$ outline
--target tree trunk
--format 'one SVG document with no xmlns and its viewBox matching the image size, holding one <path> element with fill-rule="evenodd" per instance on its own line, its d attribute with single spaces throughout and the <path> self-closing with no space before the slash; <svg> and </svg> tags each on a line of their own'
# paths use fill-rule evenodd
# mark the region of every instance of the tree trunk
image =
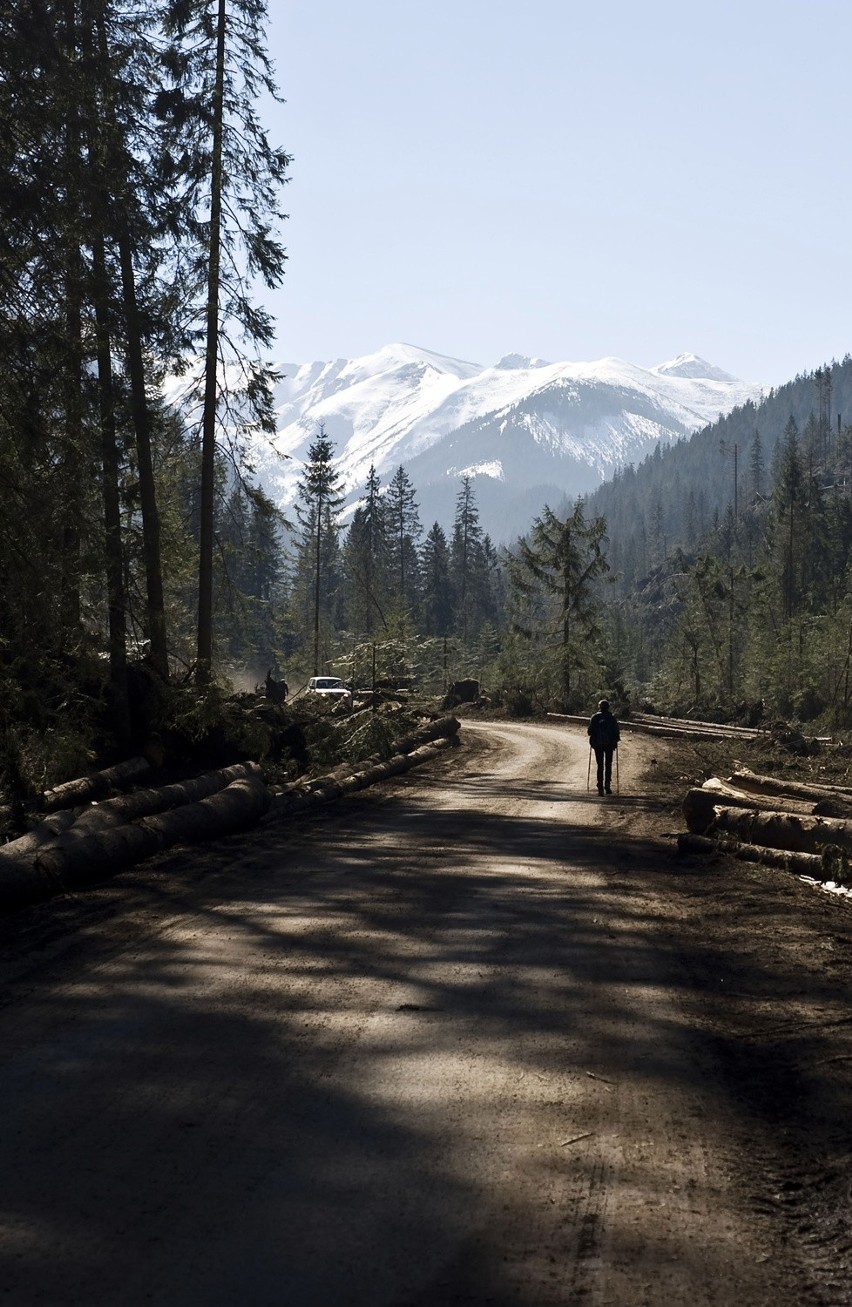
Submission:
<svg viewBox="0 0 852 1307">
<path fill-rule="evenodd" d="M 202 433 L 200 514 L 198 621 L 196 681 L 201 687 L 209 684 L 212 674 L 213 622 L 213 567 L 218 344 L 219 340 L 219 293 L 222 210 L 222 154 L 223 142 L 226 0 L 218 0 L 216 38 L 216 63 L 215 86 L 211 111 L 212 135 L 211 201 L 209 234 L 205 364 L 205 385 Z"/>
<path fill-rule="evenodd" d="M 146 391 L 144 357 L 130 232 L 125 203 L 127 172 L 123 145 L 108 121 L 104 126 L 105 146 L 108 168 L 113 178 L 113 197 L 111 223 L 119 254 L 125 331 L 125 348 L 131 395 L 131 416 L 135 434 L 146 580 L 146 629 L 150 640 L 150 664 L 162 679 L 168 679 L 168 654 L 160 543 L 160 526 L 151 450 L 151 423 Z M 97 10 L 94 24 L 89 14 L 88 25 L 97 30 L 99 62 L 107 115 L 114 104 L 113 86 L 110 80 L 110 54 L 103 10 L 101 5 Z"/>
<path fill-rule="evenodd" d="M 42 812 L 48 813 L 82 804 L 109 794 L 113 790 L 131 784 L 151 769 L 147 760 L 141 757 L 135 757 L 110 768 L 99 771 L 91 775 L 66 782 L 44 793 L 40 806 Z"/>
<path fill-rule="evenodd" d="M 728 781 L 740 789 L 760 794 L 796 797 L 817 801 L 834 798 L 840 801 L 847 800 L 852 802 L 852 789 L 847 787 L 798 782 L 755 773 L 743 767 L 733 772 Z"/>
<path fill-rule="evenodd" d="M 703 855 L 726 854 L 740 860 L 776 867 L 821 880 L 825 872 L 825 865 L 822 857 L 815 854 L 784 851 L 741 842 L 724 836 L 710 837 L 693 834 L 681 834 L 678 838 L 678 848 L 682 853 Z"/>
<path fill-rule="evenodd" d="M 750 794 L 714 777 L 705 782 L 701 788 L 702 793 L 707 793 L 714 796 L 713 802 L 731 806 L 755 809 L 766 809 L 807 816 L 818 815 L 821 806 L 808 799 L 775 796 L 771 798 L 757 794 Z"/>
<path fill-rule="evenodd" d="M 169 676 L 167 630 L 162 572 L 160 523 L 151 445 L 151 422 L 146 390 L 144 360 L 135 285 L 135 278 L 129 232 L 123 212 L 117 220 L 126 334 L 126 351 L 131 390 L 131 411 L 135 438 L 143 535 L 143 546 L 146 580 L 146 609 L 151 665 L 164 681 Z"/>
<path fill-rule="evenodd" d="M 118 743 L 125 744 L 130 737 L 130 716 L 128 694 L 126 630 L 126 602 L 121 524 L 121 508 L 119 482 L 120 465 L 117 441 L 104 243 L 100 230 L 93 239 L 96 331 L 102 462 L 102 489 L 105 535 L 105 570 L 107 595 L 112 723 L 113 732 Z"/>
<path fill-rule="evenodd" d="M 735 807 L 714 803 L 712 794 L 702 790 L 690 790 L 684 802 L 684 813 L 689 831 L 696 834 L 724 833 L 734 836 L 743 842 L 795 852 L 820 853 L 825 846 L 837 847 L 845 853 L 852 853 L 852 821 Z"/>
</svg>

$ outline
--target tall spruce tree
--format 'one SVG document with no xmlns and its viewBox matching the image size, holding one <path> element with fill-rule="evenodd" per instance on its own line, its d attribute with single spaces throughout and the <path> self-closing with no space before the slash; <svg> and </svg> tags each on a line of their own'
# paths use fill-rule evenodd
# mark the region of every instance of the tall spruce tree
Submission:
<svg viewBox="0 0 852 1307">
<path fill-rule="evenodd" d="M 419 592 L 418 546 L 422 531 L 414 487 L 404 467 L 400 465 L 393 474 L 384 497 L 384 510 L 387 538 L 388 571 L 392 597 L 399 613 L 412 613 L 416 609 Z"/>
<path fill-rule="evenodd" d="M 455 628 L 465 649 L 479 629 L 488 600 L 488 566 L 484 548 L 484 536 L 479 519 L 479 512 L 472 478 L 464 475 L 457 497 L 451 545 L 451 561 L 456 603 Z"/>
<path fill-rule="evenodd" d="M 420 628 L 427 637 L 446 637 L 451 634 L 454 614 L 454 590 L 451 572 L 451 561 L 450 550 L 446 535 L 439 523 L 435 522 L 427 534 L 421 553 L 420 567 L 422 584 L 422 598 L 419 616 Z"/>
<path fill-rule="evenodd" d="M 386 610 L 388 602 L 388 530 L 386 504 L 381 492 L 381 479 L 371 464 L 362 500 L 355 511 L 347 537 L 345 551 L 345 565 L 347 585 L 347 621 L 352 631 L 370 638 L 378 626 L 386 624 Z"/>
<path fill-rule="evenodd" d="M 343 503 L 340 474 L 334 465 L 334 447 L 321 425 L 317 435 L 309 448 L 308 459 L 298 486 L 298 495 L 295 507 L 300 529 L 297 539 L 293 572 L 292 599 L 301 618 L 302 629 L 311 649 L 311 665 L 315 676 L 320 670 L 321 635 L 324 625 L 333 631 L 338 626 L 340 611 L 340 565 L 339 552 L 340 510 Z"/>
<path fill-rule="evenodd" d="M 285 253 L 274 231 L 283 216 L 278 203 L 289 159 L 283 150 L 272 147 L 258 117 L 257 104 L 262 94 L 278 95 L 265 42 L 266 3 L 262 0 L 167 0 L 166 21 L 170 42 L 164 62 L 172 83 L 164 87 L 158 102 L 165 130 L 158 164 L 171 195 L 171 224 L 174 237 L 173 263 L 185 296 L 182 305 L 186 340 L 202 340 L 200 511 L 197 678 L 202 685 L 211 678 L 213 650 L 213 561 L 217 439 L 227 435 L 233 446 L 234 431 L 274 430 L 272 387 L 276 373 L 261 356 L 273 341 L 271 316 L 252 302 L 252 282 L 258 277 L 268 286 L 276 286 L 283 276 Z"/>
</svg>

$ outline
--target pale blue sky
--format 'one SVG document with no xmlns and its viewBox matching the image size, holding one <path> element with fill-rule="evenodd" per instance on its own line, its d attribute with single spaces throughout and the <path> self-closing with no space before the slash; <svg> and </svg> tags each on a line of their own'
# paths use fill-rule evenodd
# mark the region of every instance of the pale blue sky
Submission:
<svg viewBox="0 0 852 1307">
<path fill-rule="evenodd" d="M 297 362 L 362 355 L 397 339 L 487 365 L 510 351 L 569 361 L 616 355 L 647 367 L 689 349 L 745 379 L 774 385 L 852 349 L 852 166 L 852 6 L 839 0 L 718 0 L 714 3 L 575 3 L 571 0 L 270 0 L 269 44 L 286 104 L 264 114 L 272 139 L 295 156 L 285 198 L 288 270 L 281 290 L 263 296 L 278 320 L 278 358 Z"/>
</svg>

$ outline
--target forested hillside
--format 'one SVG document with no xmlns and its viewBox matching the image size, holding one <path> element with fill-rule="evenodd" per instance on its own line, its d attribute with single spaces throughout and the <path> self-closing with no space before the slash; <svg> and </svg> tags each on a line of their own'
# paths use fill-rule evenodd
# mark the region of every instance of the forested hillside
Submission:
<svg viewBox="0 0 852 1307">
<path fill-rule="evenodd" d="M 852 429 L 852 361 L 848 357 L 773 391 L 760 405 L 747 404 L 696 435 L 625 470 L 589 497 L 587 510 L 606 519 L 612 588 L 607 606 L 612 644 L 623 683 L 670 711 L 751 717 L 782 716 L 840 726 L 852 724 L 852 603 L 849 591 L 852 532 Z"/>
<path fill-rule="evenodd" d="M 587 497 L 589 511 L 607 518 L 610 563 L 629 584 L 677 547 L 692 549 L 733 511 L 741 518 L 773 489 L 776 452 L 792 416 L 797 426 L 803 455 L 822 481 L 852 481 L 852 360 L 848 356 L 840 363 L 833 363 L 771 391 L 760 404 L 747 403 L 692 436 L 655 451 L 640 464 L 622 469 Z"/>
</svg>

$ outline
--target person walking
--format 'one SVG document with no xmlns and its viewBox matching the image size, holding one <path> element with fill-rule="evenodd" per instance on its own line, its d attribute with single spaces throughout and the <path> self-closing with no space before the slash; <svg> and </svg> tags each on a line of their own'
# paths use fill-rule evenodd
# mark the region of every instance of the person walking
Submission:
<svg viewBox="0 0 852 1307">
<path fill-rule="evenodd" d="M 611 783 L 613 755 L 618 746 L 620 735 L 618 722 L 611 712 L 608 700 L 602 698 L 598 705 L 598 711 L 591 717 L 587 730 L 591 747 L 594 751 L 597 764 L 597 790 L 600 795 L 612 793 Z"/>
</svg>

